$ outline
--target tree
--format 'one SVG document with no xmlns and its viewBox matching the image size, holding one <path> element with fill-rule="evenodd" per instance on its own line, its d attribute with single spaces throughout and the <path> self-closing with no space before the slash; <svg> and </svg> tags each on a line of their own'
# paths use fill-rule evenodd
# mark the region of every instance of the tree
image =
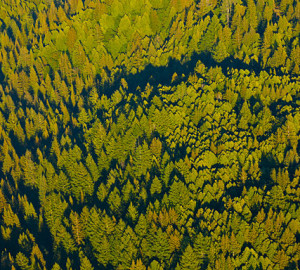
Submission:
<svg viewBox="0 0 300 270">
<path fill-rule="evenodd" d="M 146 142 L 144 141 L 145 142 L 141 145 L 138 145 L 135 151 L 134 162 L 135 168 L 135 172 L 138 177 L 139 177 L 142 175 L 146 175 L 147 170 L 150 168 L 151 164 L 152 156 L 151 158 L 151 153 Z"/>
<path fill-rule="evenodd" d="M 68 78 L 67 79 L 68 84 L 70 84 L 72 79 L 72 73 L 73 73 L 70 61 L 69 60 L 68 55 L 64 53 L 63 52 L 60 56 L 59 61 L 59 70 L 61 74 L 62 79 Z M 69 46 L 74 46 L 74 43 L 68 45 L 68 48 L 72 48 Z M 74 32 L 73 34 L 69 34 L 71 35 L 75 35 Z M 76 41 L 76 38 L 72 38 L 75 39 Z M 68 31 L 73 31 L 71 30 L 70 30 Z M 74 40 L 73 42 L 75 42 Z"/>
<path fill-rule="evenodd" d="M 189 245 L 188 245 L 183 254 L 181 258 L 180 265 L 180 269 L 185 270 L 199 269 L 199 261 L 198 261 L 196 256 L 194 252 L 192 247 Z"/>
<path fill-rule="evenodd" d="M 135 231 L 140 238 L 141 240 L 145 236 L 147 232 L 148 224 L 146 219 L 144 215 L 142 214 L 141 213 L 138 219 L 137 225 L 135 227 Z"/>
<path fill-rule="evenodd" d="M 230 55 L 231 45 L 231 30 L 230 28 L 225 26 L 225 27 L 222 32 L 222 29 L 219 30 L 219 40 L 215 48 L 215 50 L 213 50 L 213 55 L 214 59 L 218 62 L 221 62 Z"/>
<path fill-rule="evenodd" d="M 97 195 L 98 199 L 102 202 L 104 201 L 108 193 L 107 189 L 104 183 L 101 183 L 99 187 L 98 188 Z"/>
<path fill-rule="evenodd" d="M 39 80 L 36 72 L 33 66 L 31 66 L 30 69 L 30 78 L 29 76 L 30 85 L 33 89 L 35 93 L 35 96 L 37 96 L 39 85 Z"/>
<path fill-rule="evenodd" d="M 77 13 L 83 9 L 83 5 L 82 0 L 68 0 L 68 2 L 70 9 L 69 11 L 71 15 L 73 15 Z"/>
<path fill-rule="evenodd" d="M 68 32 L 67 35 L 67 47 L 70 52 L 72 52 L 77 40 L 77 34 L 76 30 L 72 27 L 71 27 Z"/>
<path fill-rule="evenodd" d="M 279 46 L 276 50 L 273 55 L 268 61 L 268 63 L 271 67 L 276 68 L 280 67 L 281 66 L 285 66 L 285 62 L 286 62 L 287 55 L 286 51 L 283 46 Z"/>
<path fill-rule="evenodd" d="M 77 41 L 74 46 L 72 54 L 72 63 L 75 68 L 77 68 L 82 69 L 86 61 L 86 55 L 84 49 L 79 41 Z"/>
<path fill-rule="evenodd" d="M 25 184 L 31 186 L 36 186 L 37 184 L 36 172 L 36 168 L 34 163 L 32 160 L 32 154 L 31 152 L 27 150 L 24 156 L 22 156 L 20 160 L 20 164 L 24 174 Z"/>
<path fill-rule="evenodd" d="M 300 70 L 299 71 L 300 62 L 299 57 L 296 56 L 300 54 L 300 46 L 296 46 L 295 48 L 294 46 L 291 52 L 291 59 L 294 63 L 294 66 L 293 73 L 298 74 L 299 74 Z M 299 3 L 298 6 L 300 7 Z"/>
<path fill-rule="evenodd" d="M 84 252 L 80 252 L 79 257 L 80 255 L 80 270 L 93 270 L 94 268 L 91 263 L 89 259 L 82 253 Z"/>
<path fill-rule="evenodd" d="M 142 249 L 143 253 L 150 258 L 156 257 L 162 262 L 167 263 L 170 258 L 171 255 L 170 250 L 170 246 L 169 246 L 166 233 L 163 232 L 161 228 L 156 229 L 153 225 L 152 226 L 149 230 L 149 233 L 147 234 L 146 239 L 147 245 L 143 246 Z"/>
<path fill-rule="evenodd" d="M 97 261 L 101 264 L 105 266 L 106 266 L 111 259 L 111 253 L 110 244 L 106 236 L 105 236 L 101 239 L 99 249 L 96 251 L 98 251 L 96 257 Z"/>
<path fill-rule="evenodd" d="M 249 122 L 252 116 L 251 112 L 249 108 L 248 103 L 249 102 L 245 101 L 242 107 L 241 112 L 240 111 L 241 116 L 239 124 L 239 128 L 246 129 L 248 128 Z"/>
<path fill-rule="evenodd" d="M 50 29 L 54 29 L 56 27 L 52 25 L 54 24 L 52 23 L 56 23 L 58 21 L 58 17 L 57 13 L 58 13 L 56 8 L 54 2 L 51 2 L 49 12 L 48 10 L 48 15 L 50 27 Z"/>
<path fill-rule="evenodd" d="M 156 193 L 159 194 L 161 193 L 162 185 L 160 180 L 156 177 L 155 177 L 152 182 L 150 190 L 152 196 L 153 195 Z"/>
<path fill-rule="evenodd" d="M 20 267 L 21 270 L 27 270 L 31 269 L 30 265 L 29 264 L 29 260 L 23 253 L 19 252 L 16 256 L 16 263 L 18 267 Z"/>
<path fill-rule="evenodd" d="M 117 213 L 118 212 L 121 205 L 121 202 L 120 193 L 117 187 L 116 186 L 110 194 L 108 198 L 108 201 L 110 208 L 112 211 Z"/>
<path fill-rule="evenodd" d="M 253 27 L 251 28 L 256 29 L 258 25 L 257 9 L 256 8 L 255 2 L 252 0 L 248 0 L 247 3 L 247 11 L 246 16 L 249 21 L 250 27 Z"/>
<path fill-rule="evenodd" d="M 169 200 L 170 204 L 175 206 L 176 205 L 178 204 L 185 208 L 188 205 L 189 201 L 189 193 L 184 183 L 179 180 L 175 180 L 171 186 L 170 188 L 169 195 Z"/>
<path fill-rule="evenodd" d="M 57 15 L 59 22 L 62 23 L 66 21 L 68 20 L 66 19 L 68 19 L 64 10 L 62 7 L 63 6 L 59 6 L 58 8 Z"/>
<path fill-rule="evenodd" d="M 44 205 L 44 211 L 45 219 L 52 235 L 53 235 L 54 239 L 57 240 L 56 235 L 57 231 L 61 228 L 61 222 L 64 212 L 68 205 L 66 201 L 61 201 L 60 195 L 58 195 L 54 193 L 53 193 L 46 197 L 43 207 Z"/>
<path fill-rule="evenodd" d="M 91 175 L 94 182 L 96 182 L 100 176 L 97 165 L 96 164 L 93 158 L 89 153 L 86 159 L 86 164 L 87 168 L 89 171 L 90 175 Z"/>
<path fill-rule="evenodd" d="M 268 58 L 271 52 L 271 47 L 273 44 L 273 26 L 268 23 L 264 33 L 263 43 L 261 51 L 263 63 L 264 68 L 265 67 L 268 60 Z"/>
<path fill-rule="evenodd" d="M 202 264 L 206 265 L 208 260 L 208 256 L 210 252 L 211 245 L 211 241 L 210 237 L 206 236 L 205 236 L 201 233 L 199 233 L 196 238 L 194 245 L 194 252 L 200 264 Z"/>
<path fill-rule="evenodd" d="M 216 32 L 217 34 L 220 28 L 220 22 L 217 16 L 215 16 L 217 15 L 213 16 L 203 38 L 200 43 L 199 46 L 200 51 L 212 51 L 212 49 L 216 42 L 216 36 L 217 38 Z"/>
<path fill-rule="evenodd" d="M 84 238 L 83 234 L 82 227 L 79 215 L 75 212 L 71 212 L 70 216 L 72 233 L 76 243 L 78 246 L 82 244 L 83 244 L 83 238 Z"/>
<path fill-rule="evenodd" d="M 162 144 L 160 140 L 158 139 L 160 138 L 153 138 L 152 143 L 151 141 L 150 149 L 152 153 L 155 157 L 158 163 L 160 162 L 161 158 Z"/>
<path fill-rule="evenodd" d="M 197 9 L 198 13 L 198 16 L 202 17 L 204 16 L 212 10 L 213 10 L 216 5 L 217 5 L 217 1 L 213 0 L 207 1 L 201 0 L 197 5 L 198 11 Z"/>
<path fill-rule="evenodd" d="M 0 191 L 0 213 L 1 215 L 5 207 L 7 207 L 7 202 L 5 196 L 3 194 L 1 188 Z"/>
<path fill-rule="evenodd" d="M 285 268 L 288 264 L 290 260 L 288 256 L 287 256 L 283 250 L 279 250 L 276 254 L 273 259 L 274 263 L 278 264 L 280 270 L 281 269 L 285 269 Z"/>
<path fill-rule="evenodd" d="M 131 201 L 130 204 L 128 208 L 128 215 L 133 222 L 135 222 L 138 216 L 138 212 L 135 207 L 132 203 Z"/>
<path fill-rule="evenodd" d="M 14 227 L 12 226 L 20 227 L 20 222 L 18 216 L 13 211 L 10 204 L 8 206 L 4 208 L 3 215 L 3 221 L 6 226 L 7 226 Z"/>
<path fill-rule="evenodd" d="M 94 17 L 95 21 L 99 21 L 102 15 L 106 13 L 107 12 L 107 8 L 106 4 L 99 1 L 96 1 L 96 3 L 94 11 Z"/>
<path fill-rule="evenodd" d="M 230 242 L 230 250 L 233 255 L 233 256 L 237 256 L 240 252 L 241 251 L 241 247 L 239 243 L 236 238 L 236 237 L 232 231 L 231 236 L 229 240 Z"/>
<path fill-rule="evenodd" d="M 157 33 L 161 28 L 161 22 L 159 17 L 155 9 L 151 9 L 150 14 L 150 25 L 153 32 L 153 33 Z"/>
<path fill-rule="evenodd" d="M 267 200 L 274 209 L 283 208 L 285 207 L 285 198 L 281 187 L 279 186 L 273 186 L 271 190 L 268 195 Z"/>
<path fill-rule="evenodd" d="M 52 270 L 61 270 L 61 266 L 60 268 L 59 264 L 55 263 L 53 266 Z"/>
<path fill-rule="evenodd" d="M 141 259 L 137 259 L 136 263 L 135 261 L 132 261 L 132 263 L 130 269 L 135 270 L 146 270 L 146 268 L 143 264 Z"/>
</svg>

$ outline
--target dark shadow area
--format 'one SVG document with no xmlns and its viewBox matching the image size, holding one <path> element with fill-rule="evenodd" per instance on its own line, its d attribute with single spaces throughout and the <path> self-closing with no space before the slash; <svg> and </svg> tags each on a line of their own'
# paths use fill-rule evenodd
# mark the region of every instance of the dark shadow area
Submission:
<svg viewBox="0 0 300 270">
<path fill-rule="evenodd" d="M 273 185 L 273 181 L 270 176 L 273 168 L 279 168 L 280 166 L 277 162 L 274 157 L 271 153 L 263 153 L 260 164 L 260 170 L 262 173 L 261 178 L 260 176 L 259 186 L 261 187 L 265 186 L 270 187 Z"/>
<path fill-rule="evenodd" d="M 9 132 L 9 136 L 11 140 L 11 142 L 18 156 L 20 157 L 25 154 L 27 149 L 31 149 L 30 144 L 31 143 L 27 143 L 26 138 L 25 141 L 22 141 L 17 138 L 15 134 L 16 132 L 12 130 Z"/>
<path fill-rule="evenodd" d="M 232 199 L 237 198 L 235 197 L 240 197 L 242 193 L 243 189 L 243 185 L 238 185 L 240 186 L 235 185 L 237 186 L 231 186 L 230 188 L 226 189 L 226 194 L 230 195 Z"/>
<path fill-rule="evenodd" d="M 38 245 L 41 249 L 45 255 L 45 258 L 46 262 L 52 262 L 53 256 L 54 258 L 53 245 L 53 240 L 51 235 L 50 230 L 47 224 L 45 223 L 44 223 L 40 232 L 39 233 L 39 238 L 37 242 Z"/>
<path fill-rule="evenodd" d="M 281 98 L 271 104 L 270 105 L 270 109 L 273 115 L 274 116 L 279 119 L 285 119 L 288 114 L 290 114 L 290 111 L 288 110 L 282 110 L 282 108 L 290 106 L 294 109 L 298 108 L 300 106 L 296 104 L 296 100 L 287 102 L 281 99 Z"/>
<path fill-rule="evenodd" d="M 289 265 L 284 268 L 286 270 L 290 270 L 299 269 L 300 265 L 300 261 L 292 261 L 287 264 Z"/>
<path fill-rule="evenodd" d="M 5 79 L 4 81 L 5 77 L 2 71 L 2 63 L 0 63 L 0 83 L 2 86 L 2 88 L 5 84 Z"/>
<path fill-rule="evenodd" d="M 115 90 L 120 88 L 121 83 L 121 79 L 124 78 L 128 85 L 128 93 L 134 93 L 138 86 L 143 90 L 148 83 L 155 88 L 159 85 L 175 85 L 172 82 L 172 77 L 175 72 L 180 76 L 183 75 L 175 84 L 177 84 L 187 80 L 189 75 L 194 72 L 196 65 L 199 60 L 208 68 L 215 67 L 221 67 L 224 75 L 227 75 L 231 69 L 243 69 L 258 74 L 262 69 L 258 63 L 253 61 L 249 64 L 247 64 L 242 61 L 231 56 L 219 63 L 214 60 L 211 53 L 207 52 L 203 52 L 199 54 L 193 53 L 189 61 L 183 62 L 173 58 L 170 58 L 168 64 L 165 66 L 153 66 L 152 64 L 148 64 L 143 70 L 135 74 L 126 74 L 124 66 L 118 67 L 122 70 L 115 75 L 112 84 L 105 82 L 104 85 L 100 86 L 104 91 L 103 91 L 107 96 L 111 96 Z M 98 75 L 97 82 L 101 81 L 101 79 Z"/>
</svg>

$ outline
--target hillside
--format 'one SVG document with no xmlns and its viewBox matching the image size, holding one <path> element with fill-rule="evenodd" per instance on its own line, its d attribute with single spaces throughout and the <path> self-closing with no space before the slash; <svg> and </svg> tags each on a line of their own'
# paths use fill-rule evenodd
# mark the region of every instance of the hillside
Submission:
<svg viewBox="0 0 300 270">
<path fill-rule="evenodd" d="M 174 269 L 178 270 L 211 269 L 295 270 L 300 268 L 300 143 L 300 22 L 300 2 L 296 0 L 102 0 L 0 0 L 0 269 L 36 269 L 65 270 L 120 269 L 151 270 Z"/>
</svg>

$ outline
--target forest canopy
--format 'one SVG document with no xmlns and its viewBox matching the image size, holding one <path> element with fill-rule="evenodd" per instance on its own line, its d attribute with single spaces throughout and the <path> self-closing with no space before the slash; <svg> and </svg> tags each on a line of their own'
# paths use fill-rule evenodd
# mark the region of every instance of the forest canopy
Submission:
<svg viewBox="0 0 300 270">
<path fill-rule="evenodd" d="M 21 270 L 38 269 L 63 270 L 118 269 L 152 270 L 169 269 L 184 270 L 205 269 L 300 269 L 300 146 L 299 142 L 300 130 L 300 2 L 296 0 L 28 0 L 1 0 L 0 11 L 0 268 Z"/>
</svg>

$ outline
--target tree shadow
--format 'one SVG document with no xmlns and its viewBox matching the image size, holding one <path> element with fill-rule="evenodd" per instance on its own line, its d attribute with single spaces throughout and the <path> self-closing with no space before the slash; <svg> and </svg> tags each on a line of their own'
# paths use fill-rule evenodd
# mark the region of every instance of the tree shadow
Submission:
<svg viewBox="0 0 300 270">
<path fill-rule="evenodd" d="M 267 186 L 267 187 L 271 187 L 273 184 L 273 180 L 272 180 L 270 175 L 273 168 L 279 168 L 280 166 L 272 154 L 273 153 L 263 153 L 261 159 L 260 166 L 260 170 L 262 174 L 258 183 L 260 187 Z"/>
<path fill-rule="evenodd" d="M 2 88 L 5 84 L 6 86 L 5 81 L 5 76 L 3 72 L 2 71 L 2 65 L 4 64 L 0 63 L 0 83 L 2 86 Z"/>
<path fill-rule="evenodd" d="M 115 90 L 120 88 L 121 83 L 121 79 L 125 79 L 128 85 L 128 89 L 127 92 L 131 93 L 135 93 L 138 87 L 144 89 L 148 83 L 156 89 L 160 85 L 175 85 L 185 81 L 187 81 L 189 75 L 193 73 L 198 61 L 200 61 L 208 68 L 221 67 L 223 74 L 228 75 L 231 69 L 241 69 L 248 70 L 257 74 L 262 70 L 257 62 L 253 61 L 249 64 L 244 63 L 241 59 L 236 59 L 232 56 L 228 57 L 221 62 L 220 63 L 214 60 L 210 52 L 202 52 L 200 53 L 193 53 L 188 61 L 183 62 L 173 58 L 169 58 L 168 64 L 165 66 L 155 66 L 151 64 L 146 65 L 144 69 L 134 74 L 127 74 L 125 65 L 120 66 L 120 71 L 116 73 L 112 83 L 106 82 L 102 85 L 103 93 L 108 96 L 111 96 Z M 174 73 L 178 74 L 182 78 L 172 83 L 172 78 Z M 96 80 L 101 81 L 99 74 Z"/>
</svg>

